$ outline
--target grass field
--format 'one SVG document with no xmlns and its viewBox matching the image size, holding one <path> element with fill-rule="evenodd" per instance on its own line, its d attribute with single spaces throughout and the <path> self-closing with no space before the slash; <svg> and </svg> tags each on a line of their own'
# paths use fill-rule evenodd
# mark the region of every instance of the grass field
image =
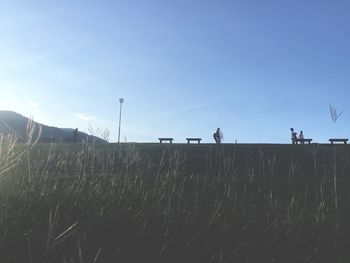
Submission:
<svg viewBox="0 0 350 263">
<path fill-rule="evenodd" d="M 20 144 L 12 140 L 1 140 L 0 147 L 0 262 L 350 262 L 349 242 L 350 238 L 350 145 L 248 145 L 233 144 L 221 145 L 207 144 L 197 145 L 175 144 L 171 145 L 149 144 L 107 144 L 103 145 L 85 144 Z"/>
</svg>

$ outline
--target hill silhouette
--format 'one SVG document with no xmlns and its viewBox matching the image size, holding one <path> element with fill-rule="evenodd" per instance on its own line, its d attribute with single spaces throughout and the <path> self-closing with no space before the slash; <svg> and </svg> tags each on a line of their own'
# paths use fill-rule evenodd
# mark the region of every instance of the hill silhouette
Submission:
<svg viewBox="0 0 350 263">
<path fill-rule="evenodd" d="M 28 123 L 30 123 L 34 128 L 33 138 L 35 139 L 39 134 L 40 127 L 41 127 L 41 131 L 39 139 L 39 142 L 57 142 L 61 143 L 80 142 L 89 142 L 93 141 L 99 143 L 106 143 L 106 141 L 93 135 L 89 135 L 83 132 L 79 131 L 75 139 L 73 134 L 74 128 L 60 128 L 48 126 L 43 124 L 32 121 L 28 118 L 23 116 L 22 115 L 12 111 L 0 111 L 0 133 L 5 135 L 12 134 L 18 136 L 19 140 L 24 141 L 28 141 Z"/>
</svg>

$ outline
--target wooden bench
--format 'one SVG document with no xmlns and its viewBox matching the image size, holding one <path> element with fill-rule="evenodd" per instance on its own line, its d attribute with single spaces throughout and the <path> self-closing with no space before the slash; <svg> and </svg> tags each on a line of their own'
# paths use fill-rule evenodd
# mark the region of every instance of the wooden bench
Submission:
<svg viewBox="0 0 350 263">
<path fill-rule="evenodd" d="M 342 143 L 347 144 L 348 139 L 338 139 L 332 138 L 328 140 L 331 142 L 332 145 L 334 142 L 344 142 Z"/>
<path fill-rule="evenodd" d="M 188 144 L 190 144 L 191 141 L 197 141 L 198 144 L 200 144 L 200 141 L 203 139 L 199 138 L 186 138 Z"/>
<path fill-rule="evenodd" d="M 304 144 L 306 141 L 309 145 L 311 143 L 312 139 L 296 139 L 295 141 L 297 145 L 299 141 L 301 144 Z"/>
<path fill-rule="evenodd" d="M 169 141 L 169 143 L 172 143 L 173 139 L 174 138 L 159 138 L 160 143 L 163 143 L 163 141 L 166 142 L 164 141 Z"/>
</svg>

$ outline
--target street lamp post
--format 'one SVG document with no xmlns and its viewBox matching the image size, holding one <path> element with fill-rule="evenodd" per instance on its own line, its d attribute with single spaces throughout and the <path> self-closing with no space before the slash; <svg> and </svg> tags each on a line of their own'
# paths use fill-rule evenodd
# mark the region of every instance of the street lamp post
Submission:
<svg viewBox="0 0 350 263">
<path fill-rule="evenodd" d="M 119 122 L 118 137 L 118 143 L 120 143 L 120 137 L 121 123 L 122 107 L 122 105 L 124 101 L 124 99 L 122 98 L 119 99 L 120 107 L 119 118 Z"/>
</svg>

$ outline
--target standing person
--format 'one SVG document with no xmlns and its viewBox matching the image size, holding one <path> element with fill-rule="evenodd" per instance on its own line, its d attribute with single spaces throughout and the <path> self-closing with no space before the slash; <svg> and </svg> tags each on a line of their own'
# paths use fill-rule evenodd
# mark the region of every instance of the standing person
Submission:
<svg viewBox="0 0 350 263">
<path fill-rule="evenodd" d="M 78 128 L 76 128 L 73 132 L 73 137 L 74 141 L 76 141 L 78 136 Z"/>
<path fill-rule="evenodd" d="M 217 144 L 220 144 L 221 143 L 222 135 L 220 128 L 217 128 L 216 132 L 213 134 L 214 139 Z"/>
<path fill-rule="evenodd" d="M 304 136 L 303 131 L 300 131 L 300 133 L 298 139 L 302 140 L 300 141 L 303 145 L 304 143 L 303 139 L 304 141 Z"/>
<path fill-rule="evenodd" d="M 292 144 L 296 144 L 297 142 L 297 132 L 294 131 L 294 128 L 290 128 L 291 134 L 291 136 Z"/>
</svg>

